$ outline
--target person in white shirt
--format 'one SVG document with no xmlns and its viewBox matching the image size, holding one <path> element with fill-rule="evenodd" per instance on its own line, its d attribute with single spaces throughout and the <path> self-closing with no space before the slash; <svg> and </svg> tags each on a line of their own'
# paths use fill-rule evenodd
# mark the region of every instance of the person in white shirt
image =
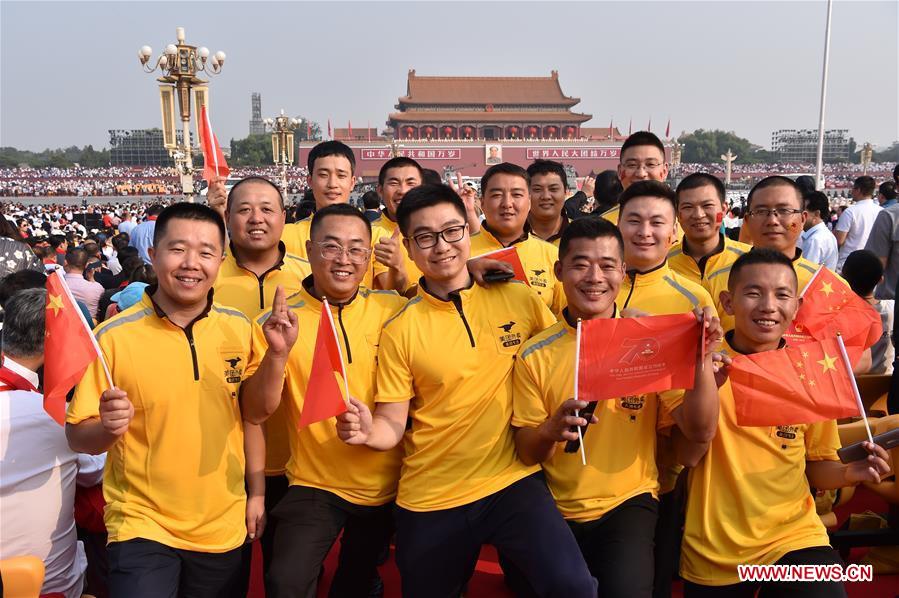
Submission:
<svg viewBox="0 0 899 598">
<path fill-rule="evenodd" d="M 118 226 L 118 233 L 124 233 L 130 235 L 131 233 L 138 224 L 132 220 L 131 212 L 125 211 L 122 216 L 122 219 Z"/>
<path fill-rule="evenodd" d="M 829 200 L 825 194 L 817 190 L 804 196 L 807 217 L 800 243 L 803 257 L 815 263 L 823 265 L 832 270 L 836 271 L 838 262 L 838 246 L 836 238 L 826 224 L 830 218 Z"/>
<path fill-rule="evenodd" d="M 94 457 L 75 453 L 69 449 L 63 427 L 53 420 L 43 409 L 43 397 L 36 389 L 40 382 L 36 371 L 43 365 L 44 327 L 46 293 L 45 289 L 26 289 L 16 293 L 5 303 L 5 317 L 2 331 L 3 361 L 0 370 L 0 519 L 2 526 L 0 537 L 0 559 L 29 555 L 40 557 L 46 566 L 41 594 L 60 593 L 67 598 L 81 597 L 86 561 L 83 546 L 77 539 L 74 517 L 74 504 L 76 485 L 91 486 L 101 482 L 105 456 Z"/>
<path fill-rule="evenodd" d="M 838 270 L 841 270 L 846 259 L 853 251 L 864 248 L 877 215 L 882 209 L 878 203 L 873 200 L 873 196 L 876 186 L 875 180 L 869 176 L 862 176 L 855 179 L 851 193 L 854 203 L 847 208 L 840 217 L 834 229 L 839 249 Z"/>
</svg>

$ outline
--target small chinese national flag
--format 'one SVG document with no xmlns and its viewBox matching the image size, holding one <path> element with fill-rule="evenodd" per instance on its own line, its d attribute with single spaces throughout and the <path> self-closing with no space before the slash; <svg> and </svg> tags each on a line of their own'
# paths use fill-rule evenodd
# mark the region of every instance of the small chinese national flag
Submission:
<svg viewBox="0 0 899 598">
<path fill-rule="evenodd" d="M 99 355 L 91 332 L 58 269 L 49 274 L 46 286 L 47 298 L 45 320 L 44 407 L 48 414 L 61 425 L 65 423 L 66 395 L 81 379 L 86 369 Z"/>
<path fill-rule="evenodd" d="M 319 326 L 317 333 L 311 369 L 298 428 L 325 420 L 343 413 L 348 409 L 337 379 L 338 376 L 346 378 L 338 339 L 331 314 L 327 302 L 323 300 Z"/>
<path fill-rule="evenodd" d="M 578 398 L 586 402 L 674 389 L 693 389 L 696 362 L 700 348 L 700 324 L 692 313 L 682 314 L 633 318 L 602 318 L 581 322 L 581 339 L 578 382 Z"/>
<path fill-rule="evenodd" d="M 798 346 L 788 346 L 782 349 L 734 357 L 729 374 L 736 406 L 737 423 L 742 426 L 768 426 L 805 424 L 860 415 L 849 373 L 850 369 L 844 361 L 836 337 L 809 342 Z"/>
<path fill-rule="evenodd" d="M 205 105 L 201 107 L 200 139 L 202 152 L 204 160 L 203 178 L 210 183 L 217 178 L 225 178 L 229 175 L 230 171 L 216 137 L 212 131 L 206 107 Z"/>
<path fill-rule="evenodd" d="M 516 248 L 510 247 L 492 251 L 480 255 L 475 259 L 488 257 L 492 259 L 504 262 L 512 266 L 514 274 L 513 279 L 521 281 L 530 286 L 528 279 Z"/>
<path fill-rule="evenodd" d="M 791 344 L 799 346 L 803 340 L 823 340 L 841 334 L 852 362 L 856 362 L 863 351 L 876 343 L 883 335 L 883 326 L 880 316 L 876 310 L 855 293 L 828 268 L 821 266 L 802 293 L 803 303 L 786 335 Z"/>
</svg>

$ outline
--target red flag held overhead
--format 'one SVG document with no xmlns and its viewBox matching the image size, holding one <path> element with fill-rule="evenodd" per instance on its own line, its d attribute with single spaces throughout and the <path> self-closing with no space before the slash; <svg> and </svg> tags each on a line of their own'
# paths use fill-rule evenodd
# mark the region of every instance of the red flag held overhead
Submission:
<svg viewBox="0 0 899 598">
<path fill-rule="evenodd" d="M 694 385 L 695 366 L 700 346 L 700 324 L 692 313 L 634 318 L 605 318 L 582 321 L 578 384 L 579 400 L 593 401 L 674 389 L 691 389 Z"/>
<path fill-rule="evenodd" d="M 339 342 L 327 302 L 323 300 L 319 325 L 316 338 L 312 364 L 298 428 L 325 420 L 343 413 L 347 410 L 347 403 L 339 385 L 337 377 L 341 375 L 346 381 L 346 374 L 343 365 Z"/>
<path fill-rule="evenodd" d="M 69 290 L 59 270 L 55 270 L 48 277 L 46 285 L 47 294 L 45 319 L 44 408 L 51 417 L 61 425 L 65 423 L 66 395 L 81 379 L 88 366 L 97 358 L 99 353 L 90 329 Z"/>
<path fill-rule="evenodd" d="M 226 178 L 230 172 L 223 153 L 219 146 L 217 139 L 212 131 L 207 110 L 205 105 L 201 106 L 200 140 L 204 163 L 203 178 L 210 183 L 217 178 Z"/>
</svg>

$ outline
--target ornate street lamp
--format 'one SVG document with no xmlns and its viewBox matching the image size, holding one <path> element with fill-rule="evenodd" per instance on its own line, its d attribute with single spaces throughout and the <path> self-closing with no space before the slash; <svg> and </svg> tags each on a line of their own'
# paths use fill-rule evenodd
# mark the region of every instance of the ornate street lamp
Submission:
<svg viewBox="0 0 899 598">
<path fill-rule="evenodd" d="M 194 194 L 192 152 L 190 129 L 191 109 L 191 91 L 196 105 L 197 121 L 201 106 L 208 106 L 208 82 L 196 76 L 200 72 L 215 76 L 220 73 L 226 57 L 224 52 L 218 51 L 210 57 L 210 49 L 185 44 L 184 27 L 177 27 L 176 32 L 177 44 L 168 44 L 155 62 L 151 61 L 152 47 L 145 45 L 140 48 L 138 55 L 143 70 L 151 74 L 158 69 L 164 75 L 158 78 L 162 116 L 164 145 L 174 160 L 180 176 L 183 192 L 188 201 L 193 201 Z M 178 141 L 175 123 L 175 98 L 176 96 L 181 123 L 181 142 Z M 196 126 L 199 132 L 199 121 Z"/>
<path fill-rule="evenodd" d="M 272 147 L 273 163 L 279 167 L 280 175 L 280 184 L 284 198 L 287 199 L 287 168 L 294 163 L 294 135 L 293 130 L 297 128 L 301 122 L 297 119 L 286 116 L 282 108 L 279 116 L 265 119 L 264 123 L 272 129 Z"/>
</svg>

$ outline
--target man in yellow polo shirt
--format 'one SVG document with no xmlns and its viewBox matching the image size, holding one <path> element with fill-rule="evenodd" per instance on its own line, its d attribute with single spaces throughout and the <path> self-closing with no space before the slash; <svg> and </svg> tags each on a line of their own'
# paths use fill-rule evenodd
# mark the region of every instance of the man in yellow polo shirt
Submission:
<svg viewBox="0 0 899 598">
<path fill-rule="evenodd" d="M 315 202 L 316 210 L 335 203 L 348 203 L 356 181 L 354 174 L 356 162 L 352 149 L 340 141 L 331 140 L 322 142 L 313 147 L 307 158 L 308 180 Z M 309 231 L 311 224 L 311 216 L 286 226 L 281 237 L 289 253 L 306 259 L 306 242 L 309 238 Z"/>
<path fill-rule="evenodd" d="M 624 240 L 624 254 L 627 271 L 616 301 L 618 308 L 658 315 L 682 313 L 699 308 L 713 307 L 713 302 L 707 291 L 699 284 L 672 271 L 667 264 L 667 256 L 676 233 L 676 195 L 666 184 L 653 180 L 641 180 L 628 186 L 619 197 L 621 217 L 617 224 Z M 655 596 L 669 596 L 672 577 L 676 571 L 677 556 L 683 496 L 682 492 L 673 492 L 680 469 L 668 438 L 662 437 L 658 451 L 659 461 L 660 499 L 659 516 L 656 534 L 654 589 Z"/>
<path fill-rule="evenodd" d="M 508 247 L 516 248 L 530 286 L 553 313 L 558 313 L 564 305 L 564 293 L 553 272 L 553 266 L 558 256 L 558 248 L 535 236 L 530 232 L 527 222 L 530 209 L 530 201 L 528 187 L 530 179 L 526 170 L 512 163 L 502 163 L 490 167 L 481 178 L 482 207 L 485 219 L 478 233 L 471 235 L 471 257 L 475 258 L 485 253 Z"/>
<path fill-rule="evenodd" d="M 251 382 L 245 389 L 247 399 L 281 401 L 289 417 L 290 457 L 287 467 L 290 489 L 272 513 L 279 522 L 275 535 L 273 564 L 266 576 L 266 590 L 270 596 L 314 596 L 322 563 L 339 534 L 343 531 L 341 554 L 329 595 L 365 598 L 376 580 L 378 560 L 392 533 L 392 511 L 402 454 L 399 448 L 381 453 L 339 442 L 333 419 L 298 428 L 310 376 L 323 297 L 328 299 L 339 336 L 352 397 L 374 408 L 376 356 L 380 333 L 385 323 L 407 303 L 393 291 L 372 291 L 359 286 L 367 268 L 370 251 L 370 225 L 361 212 L 346 204 L 337 204 L 318 210 L 313 217 L 308 252 L 313 274 L 304 280 L 300 290 L 287 300 L 301 330 L 308 331 L 293 348 L 288 359 L 284 391 L 268 397 L 254 396 Z M 261 325 L 270 315 L 264 312 L 254 326 L 253 355 L 247 372 L 255 371 L 257 355 L 266 345 Z"/>
<path fill-rule="evenodd" d="M 68 411 L 66 433 L 73 450 L 95 454 L 108 450 L 107 467 L 104 477 L 105 521 L 109 536 L 110 589 L 113 596 L 148 597 L 183 595 L 218 597 L 233 587 L 240 570 L 241 547 L 247 537 L 244 446 L 238 392 L 250 354 L 251 323 L 240 311 L 213 303 L 212 287 L 224 255 L 225 227 L 218 213 L 200 204 L 178 203 L 164 209 L 157 219 L 151 256 L 158 281 L 137 304 L 99 326 L 95 335 L 116 387 L 110 388 L 99 360 L 92 362 L 78 386 Z M 275 342 L 282 337 L 282 350 L 295 339 L 296 330 L 284 334 L 286 322 L 281 314 L 268 327 Z M 277 373 L 277 361 L 266 355 L 268 370 Z"/>
<path fill-rule="evenodd" d="M 416 286 L 421 274 L 404 247 L 396 221 L 396 210 L 401 200 L 408 191 L 422 184 L 422 169 L 416 161 L 410 158 L 399 156 L 387 161 L 380 169 L 377 191 L 386 209 L 372 223 L 372 240 L 373 254 L 372 267 L 374 288 L 395 290 L 401 294 Z"/>
<path fill-rule="evenodd" d="M 708 276 L 722 276 L 739 256 L 750 250 L 751 246 L 731 240 L 721 232 L 720 225 L 726 208 L 724 184 L 718 178 L 710 174 L 699 172 L 686 176 L 677 187 L 677 216 L 683 235 L 681 242 L 670 249 L 668 256 L 668 264 L 671 270 L 701 285 L 708 290 L 720 315 L 721 311 L 715 289 Z"/>
<path fill-rule="evenodd" d="M 538 596 L 595 596 L 595 585 L 570 532 L 555 507 L 537 466 L 527 466 L 516 457 L 510 420 L 512 415 L 511 376 L 515 354 L 525 340 L 555 321 L 551 313 L 535 294 L 521 283 L 475 287 L 465 265 L 470 253 L 465 204 L 451 188 L 441 185 L 423 185 L 407 193 L 396 214 L 407 249 L 424 275 L 416 297 L 383 329 L 378 356 L 377 405 L 373 413 L 367 404 L 353 399 L 350 411 L 338 417 L 338 433 L 345 442 L 388 451 L 404 440 L 405 452 L 397 499 L 397 559 L 405 597 L 457 597 L 473 571 L 481 545 L 491 543 L 525 573 Z"/>
<path fill-rule="evenodd" d="M 286 295 L 291 295 L 300 289 L 301 282 L 310 272 L 309 263 L 304 259 L 288 253 L 280 240 L 285 224 L 286 214 L 280 189 L 268 179 L 255 175 L 243 179 L 230 189 L 225 207 L 225 217 L 230 243 L 214 285 L 216 301 L 234 308 L 253 320 L 265 310 L 271 308 L 276 288 L 281 287 Z M 260 452 L 264 450 L 265 492 L 264 500 L 267 519 L 261 538 L 264 571 L 268 569 L 272 556 L 272 546 L 277 520 L 271 516 L 271 511 L 284 495 L 288 486 L 285 468 L 290 452 L 287 436 L 287 425 L 283 408 L 279 410 L 265 422 L 265 437 L 259 428 L 252 424 L 245 424 L 245 442 L 247 446 L 248 472 L 256 470 L 250 462 L 253 442 Z M 245 565 L 245 587 L 249 578 L 249 561 Z M 254 538 L 258 536 L 255 529 L 249 529 Z"/>
<path fill-rule="evenodd" d="M 881 447 L 864 443 L 870 458 L 844 466 L 838 460 L 839 438 L 835 421 L 772 427 L 744 427 L 737 424 L 733 394 L 729 380 L 721 386 L 718 431 L 700 461 L 690 470 L 681 566 L 686 597 L 753 597 L 762 585 L 762 596 L 844 597 L 846 593 L 841 583 L 800 581 L 762 584 L 741 580 L 737 565 L 833 565 L 842 563 L 830 546 L 827 532 L 816 513 L 814 499 L 808 488 L 833 489 L 867 482 L 878 483 L 889 470 L 889 456 Z M 784 346 L 783 336 L 799 307 L 797 279 L 791 260 L 780 252 L 763 249 L 744 254 L 733 265 L 729 274 L 729 289 L 723 299 L 723 308 L 734 317 L 735 329 L 727 333 L 725 350 L 730 356 L 776 350 Z"/>
<path fill-rule="evenodd" d="M 667 179 L 669 167 L 666 159 L 664 146 L 659 138 L 654 134 L 648 131 L 639 131 L 630 135 L 622 145 L 619 155 L 619 164 L 617 168 L 618 177 L 624 190 L 636 182 L 648 180 L 663 182 Z M 612 208 L 600 215 L 611 222 L 617 224 L 620 216 L 620 205 Z"/>
<path fill-rule="evenodd" d="M 573 531 L 592 574 L 599 580 L 599 596 L 652 596 L 653 587 L 653 547 L 657 516 L 659 483 L 656 462 L 657 429 L 674 436 L 676 446 L 686 438 L 705 444 L 714 436 L 718 412 L 718 401 L 711 352 L 707 353 L 703 369 L 697 362 L 695 386 L 691 391 L 672 391 L 601 401 L 596 404 L 592 426 L 583 429 L 587 467 L 582 466 L 580 453 L 564 453 L 557 444 L 579 439 L 572 426 L 586 424 L 583 412 L 589 403 L 572 400 L 577 320 L 618 317 L 615 298 L 625 273 L 622 237 L 615 226 L 600 217 L 585 217 L 572 222 L 563 234 L 555 273 L 564 286 L 568 303 L 559 322 L 524 343 L 515 365 L 513 426 L 518 428 L 515 435 L 517 452 L 525 463 L 541 463 L 557 505 Z M 714 316 L 707 321 L 708 345 L 718 342 L 721 330 Z"/>
<path fill-rule="evenodd" d="M 531 202 L 528 221 L 531 233 L 541 239 L 558 247 L 563 232 L 569 221 L 564 209 L 566 201 L 567 183 L 567 176 L 561 163 L 554 161 L 541 159 L 535 161 L 527 167 L 527 171 L 529 178 L 529 194 Z"/>
</svg>

